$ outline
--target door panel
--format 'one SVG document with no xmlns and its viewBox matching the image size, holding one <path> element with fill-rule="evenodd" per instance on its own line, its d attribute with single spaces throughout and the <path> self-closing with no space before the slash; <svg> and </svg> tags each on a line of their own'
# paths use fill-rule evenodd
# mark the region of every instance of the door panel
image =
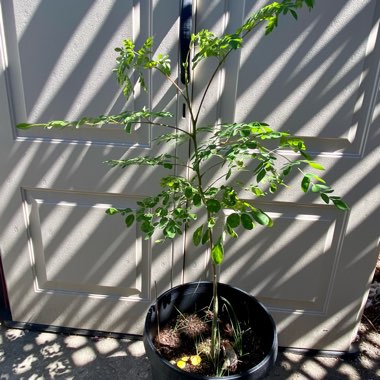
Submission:
<svg viewBox="0 0 380 380">
<path fill-rule="evenodd" d="M 120 45 L 123 38 L 134 38 L 138 47 L 150 34 L 155 36 L 155 46 L 172 56 L 173 76 L 177 75 L 178 7 L 167 1 L 86 0 L 79 2 L 72 0 L 24 1 L 16 0 L 12 2 L 1 1 L 1 58 L 0 97 L 1 101 L 0 176 L 1 180 L 0 231 L 1 252 L 13 321 L 137 334 L 141 334 L 144 314 L 155 293 L 155 287 L 159 293 L 181 280 L 183 264 L 174 254 L 174 244 L 155 245 L 154 241 L 144 240 L 137 228 L 126 229 L 119 217 L 106 216 L 105 211 L 110 205 L 135 208 L 138 200 L 158 189 L 160 176 L 170 173 L 167 169 L 111 169 L 102 161 L 158 153 L 162 148 L 154 145 L 154 138 L 164 132 L 157 127 L 142 126 L 129 136 L 120 128 L 109 126 L 79 130 L 64 129 L 55 131 L 36 129 L 21 131 L 15 129 L 14 124 L 25 121 L 35 122 L 56 119 L 76 120 L 83 114 L 94 116 L 151 106 L 158 109 L 166 108 L 176 114 L 177 97 L 157 75 L 145 78 L 151 92 L 146 93 L 136 88 L 132 99 L 125 103 L 112 72 L 116 56 L 115 47 Z"/>
<path fill-rule="evenodd" d="M 133 208 L 136 202 L 125 196 L 116 196 L 98 195 L 83 193 L 28 189 L 23 189 L 23 197 L 27 206 L 26 213 L 28 223 L 33 241 L 36 281 L 40 291 L 72 291 L 88 293 L 96 293 L 109 296 L 136 296 L 149 301 L 149 274 L 150 257 L 146 254 L 149 250 L 148 242 L 142 239 L 141 232 L 136 228 L 125 231 L 125 227 L 120 222 L 118 228 L 109 222 L 109 218 L 104 218 L 104 211 L 110 204 Z M 103 233 L 108 238 L 105 240 L 92 238 Z M 88 223 L 86 219 L 90 219 L 93 223 Z M 93 264 L 88 267 L 89 261 Z"/>
<path fill-rule="evenodd" d="M 342 213 L 312 197 L 303 196 L 293 177 L 290 182 L 290 188 L 278 193 L 263 204 L 254 199 L 246 199 L 269 211 L 275 222 L 274 227 L 268 230 L 259 227 L 252 233 L 244 233 L 239 241 L 228 241 L 220 276 L 221 281 L 231 283 L 254 294 L 269 307 L 278 325 L 280 345 L 301 348 L 347 350 L 352 342 L 360 316 L 364 299 L 378 253 L 378 231 L 375 220 L 379 218 L 379 137 L 373 115 L 378 86 L 379 48 L 378 26 L 380 10 L 376 1 L 323 1 L 319 0 L 312 11 L 302 10 L 297 21 L 290 17 L 280 18 L 278 29 L 268 36 L 264 36 L 263 29 L 249 38 L 241 51 L 231 55 L 212 87 L 210 97 L 204 107 L 203 120 L 222 122 L 264 121 L 276 129 L 288 131 L 304 137 L 311 151 L 327 169 L 322 174 L 351 207 L 350 213 Z M 253 10 L 267 2 L 261 1 L 197 1 L 197 29 L 208 28 L 219 34 L 225 31 L 232 33 Z M 207 253 L 202 254 L 199 249 L 192 249 L 189 241 L 186 256 L 185 281 L 198 280 L 201 272 L 206 279 L 208 275 Z M 213 67 L 204 65 L 195 77 L 194 94 L 196 101 L 206 82 L 206 75 Z M 247 177 L 239 176 L 240 181 L 247 181 Z M 219 174 L 214 172 L 213 179 L 219 178 Z M 212 18 L 208 13 L 212 8 Z"/>
</svg>

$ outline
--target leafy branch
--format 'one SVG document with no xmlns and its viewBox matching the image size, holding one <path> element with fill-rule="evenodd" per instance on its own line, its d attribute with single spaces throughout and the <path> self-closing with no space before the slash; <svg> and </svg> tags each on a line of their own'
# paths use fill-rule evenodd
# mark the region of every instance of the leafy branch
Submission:
<svg viewBox="0 0 380 380">
<path fill-rule="evenodd" d="M 49 129 L 60 129 L 70 127 L 79 128 L 85 126 L 103 126 L 108 124 L 112 125 L 122 125 L 126 133 L 131 133 L 133 124 L 142 123 L 142 118 L 146 123 L 153 124 L 158 124 L 150 121 L 151 118 L 157 118 L 170 117 L 174 116 L 170 112 L 164 111 L 159 111 L 157 112 L 148 110 L 147 108 L 144 108 L 140 111 L 124 111 L 118 114 L 110 115 L 102 115 L 95 117 L 82 117 L 81 119 L 73 121 L 59 120 L 55 120 L 44 123 L 21 123 L 17 125 L 18 129 L 26 130 L 31 128 L 38 127 Z M 169 128 L 172 126 L 165 124 L 159 124 Z M 174 128 L 178 131 L 178 127 L 171 127 Z"/>
</svg>

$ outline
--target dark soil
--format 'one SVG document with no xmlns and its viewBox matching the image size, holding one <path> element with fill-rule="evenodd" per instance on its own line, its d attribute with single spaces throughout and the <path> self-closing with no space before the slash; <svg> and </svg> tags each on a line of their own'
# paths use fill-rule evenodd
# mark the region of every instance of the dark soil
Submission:
<svg viewBox="0 0 380 380">
<path fill-rule="evenodd" d="M 210 359 L 211 318 L 209 312 L 202 311 L 197 314 L 181 314 L 164 326 L 160 326 L 160 333 L 156 336 L 154 344 L 162 356 L 174 365 L 185 358 L 186 364 L 183 370 L 205 376 L 216 376 L 216 371 L 213 364 Z M 227 375 L 244 372 L 262 361 L 266 354 L 263 349 L 260 341 L 259 336 L 252 326 L 247 326 L 245 322 L 240 323 L 242 343 L 242 355 L 240 355 L 234 337 L 233 328 L 228 318 L 221 316 L 219 322 L 221 337 L 221 343 L 224 348 L 220 351 L 219 368 L 219 372 L 224 363 L 225 367 L 222 373 L 218 372 L 218 376 L 223 375 Z M 196 365 L 192 364 L 190 358 L 195 355 L 199 355 L 201 362 Z M 232 360 L 225 362 L 227 357 L 232 357 Z"/>
</svg>

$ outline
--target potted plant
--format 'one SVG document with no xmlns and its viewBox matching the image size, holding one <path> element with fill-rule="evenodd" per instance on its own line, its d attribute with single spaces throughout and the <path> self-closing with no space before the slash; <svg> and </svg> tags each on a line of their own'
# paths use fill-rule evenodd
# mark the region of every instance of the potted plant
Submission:
<svg viewBox="0 0 380 380">
<path fill-rule="evenodd" d="M 132 133 L 134 124 L 167 126 L 168 132 L 157 139 L 156 143 L 190 144 L 191 150 L 189 162 L 180 162 L 176 156 L 168 152 L 154 157 L 142 157 L 106 161 L 110 166 L 124 168 L 131 165 L 161 166 L 170 170 L 177 166 L 185 166 L 187 175 L 169 175 L 161 178 L 161 191 L 138 202 L 135 210 L 128 208 L 109 208 L 106 213 L 122 215 L 127 227 L 137 222 L 148 240 L 159 229 L 162 233 L 162 239 L 173 239 L 193 225 L 192 241 L 196 246 L 203 245 L 209 250 L 213 281 L 184 285 L 170 290 L 159 297 L 149 310 L 144 333 L 144 343 L 153 367 L 153 377 L 158 379 L 201 378 L 205 376 L 182 371 L 190 367 L 197 372 L 199 362 L 209 363 L 207 376 L 250 379 L 263 377 L 274 362 L 277 354 L 277 338 L 274 323 L 264 307 L 251 296 L 240 290 L 218 282 L 218 269 L 224 258 L 224 244 L 227 239 L 237 239 L 241 229 L 251 231 L 256 226 L 272 227 L 273 221 L 267 213 L 256 205 L 255 199 L 264 197 L 286 187 L 286 179 L 295 171 L 301 172 L 300 191 L 317 193 L 326 204 L 330 203 L 342 211 L 349 208 L 339 196 L 332 195 L 333 189 L 319 176 L 312 172 L 305 171 L 307 167 L 317 170 L 324 168 L 308 154 L 303 140 L 286 132 L 275 131 L 264 122 L 233 122 L 216 125 L 200 125 L 200 112 L 213 80 L 231 53 L 242 47 L 244 39 L 262 23 L 266 23 L 265 31 L 267 35 L 275 29 L 280 15 L 289 13 L 297 20 L 297 9 L 305 5 L 312 9 L 314 0 L 285 0 L 267 5 L 249 17 L 246 22 L 233 33 L 218 37 L 206 29 L 190 36 L 188 53 L 183 64 L 183 86 L 172 73 L 169 56 L 159 54 L 152 58 L 153 38 L 148 38 L 138 50 L 132 40 L 124 40 L 122 47 L 115 49 L 118 53 L 116 72 L 117 80 L 127 99 L 132 93 L 135 85 L 128 74 L 133 70 L 138 83 L 146 90 L 144 74 L 147 70 L 155 70 L 162 74 L 175 88 L 186 104 L 190 119 L 190 129 L 183 129 L 168 122 L 169 112 L 144 108 L 138 111 L 123 111 L 115 115 L 102 115 L 98 117 L 84 117 L 76 121 L 57 120 L 38 124 L 23 123 L 17 126 L 22 129 L 34 127 L 59 128 L 114 124 L 121 124 L 127 133 Z M 202 333 L 192 336 L 194 355 L 166 360 L 159 354 L 164 323 L 174 320 L 178 324 L 188 324 L 192 317 L 191 313 L 197 312 L 198 321 L 201 310 L 211 322 L 202 325 L 209 333 L 210 339 Z M 192 100 L 190 79 L 202 61 L 214 58 L 216 66 L 206 85 L 199 104 L 195 105 Z M 250 368 L 241 365 L 247 340 L 259 341 L 261 353 L 253 364 Z M 249 175 L 249 183 L 241 183 L 235 177 L 243 172 Z M 218 168 L 217 179 L 209 179 L 208 175 Z M 248 192 L 252 200 L 248 201 L 241 195 Z M 288 156 L 289 150 L 297 154 Z M 252 337 L 253 332 L 260 336 Z"/>
</svg>

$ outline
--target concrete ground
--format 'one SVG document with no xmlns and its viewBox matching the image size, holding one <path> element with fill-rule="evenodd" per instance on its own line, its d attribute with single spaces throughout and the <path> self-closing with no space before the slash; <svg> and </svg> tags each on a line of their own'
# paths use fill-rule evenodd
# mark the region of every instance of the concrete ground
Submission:
<svg viewBox="0 0 380 380">
<path fill-rule="evenodd" d="M 141 340 L 90 337 L 11 329 L 0 326 L 0 380 L 21 379 L 41 380 L 46 379 L 100 379 L 104 380 L 131 379 L 135 380 L 144 379 L 151 380 L 151 372 L 148 360 L 145 356 L 143 344 Z M 313 357 L 287 353 L 281 353 L 268 378 L 279 380 L 285 379 L 294 380 L 309 379 L 320 380 L 324 379 L 361 380 L 371 380 L 380 379 L 380 334 L 362 325 L 360 333 L 360 353 L 356 359 L 346 360 L 339 358 Z"/>
</svg>

